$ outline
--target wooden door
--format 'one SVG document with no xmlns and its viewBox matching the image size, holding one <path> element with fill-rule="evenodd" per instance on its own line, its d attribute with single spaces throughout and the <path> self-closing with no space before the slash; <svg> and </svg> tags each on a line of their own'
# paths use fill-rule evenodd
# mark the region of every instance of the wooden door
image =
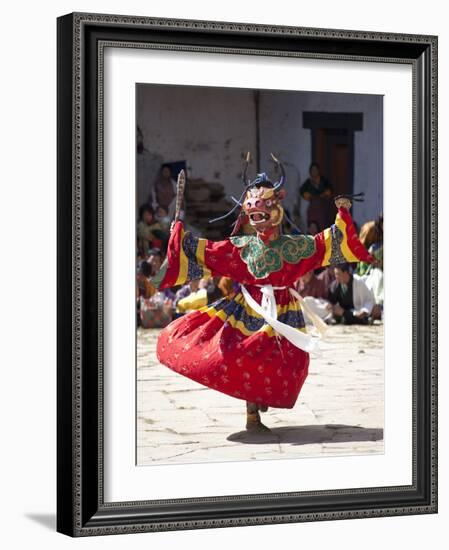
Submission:
<svg viewBox="0 0 449 550">
<path fill-rule="evenodd" d="M 324 128 L 320 128 L 312 132 L 312 150 L 313 160 L 319 164 L 321 173 L 332 185 L 334 195 L 345 194 L 349 194 L 353 192 L 353 169 L 354 163 L 353 132 L 346 129 Z M 332 204 L 329 210 L 328 219 L 329 224 L 333 223 L 336 213 L 336 207 Z"/>
<path fill-rule="evenodd" d="M 319 163 L 322 175 L 328 179 L 333 187 L 334 195 L 352 193 L 354 186 L 354 131 L 363 131 L 363 113 L 315 112 L 303 112 L 303 127 L 311 130 L 312 157 L 310 161 Z M 336 211 L 332 204 L 329 214 L 329 223 L 333 223 Z"/>
</svg>

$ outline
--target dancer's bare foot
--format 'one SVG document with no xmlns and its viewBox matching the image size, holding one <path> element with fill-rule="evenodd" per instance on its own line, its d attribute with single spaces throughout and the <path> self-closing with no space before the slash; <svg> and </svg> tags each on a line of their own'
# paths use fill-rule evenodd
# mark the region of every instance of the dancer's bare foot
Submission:
<svg viewBox="0 0 449 550">
<path fill-rule="evenodd" d="M 271 432 L 271 430 L 261 422 L 259 412 L 253 413 L 247 413 L 247 417 L 246 430 L 253 433 L 264 433 Z"/>
<path fill-rule="evenodd" d="M 255 403 L 247 402 L 247 417 L 246 430 L 250 432 L 265 433 L 272 431 L 261 422 L 259 410 L 264 410 Z M 265 410 L 268 408 L 266 406 Z"/>
</svg>

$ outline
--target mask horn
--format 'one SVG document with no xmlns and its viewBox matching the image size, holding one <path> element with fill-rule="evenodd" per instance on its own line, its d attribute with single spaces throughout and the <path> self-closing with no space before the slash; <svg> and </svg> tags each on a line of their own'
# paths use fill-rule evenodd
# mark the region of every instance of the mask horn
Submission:
<svg viewBox="0 0 449 550">
<path fill-rule="evenodd" d="M 242 207 L 242 202 L 248 187 L 249 183 L 247 180 L 247 175 L 248 167 L 251 157 L 250 151 L 248 151 L 245 158 L 245 163 L 242 175 L 242 182 L 244 186 L 244 190 L 238 200 L 231 196 L 231 198 L 235 204 L 231 210 L 222 216 L 209 220 L 209 223 L 213 223 L 217 221 L 220 221 L 232 215 L 237 209 Z"/>
<path fill-rule="evenodd" d="M 271 157 L 273 161 L 277 164 L 279 168 L 281 173 L 281 177 L 278 182 L 277 181 L 274 185 L 274 190 L 279 190 L 285 183 L 286 177 L 284 168 L 282 164 L 278 159 L 273 153 L 271 153 Z"/>
</svg>

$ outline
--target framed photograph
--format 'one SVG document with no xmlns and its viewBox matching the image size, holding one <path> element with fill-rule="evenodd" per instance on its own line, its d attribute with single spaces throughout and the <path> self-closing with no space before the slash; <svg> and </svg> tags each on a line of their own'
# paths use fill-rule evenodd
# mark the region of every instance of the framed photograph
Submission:
<svg viewBox="0 0 449 550">
<path fill-rule="evenodd" d="M 58 532 L 80 536 L 416 514 L 437 513 L 437 37 L 432 36 L 77 13 L 58 18 Z"/>
</svg>

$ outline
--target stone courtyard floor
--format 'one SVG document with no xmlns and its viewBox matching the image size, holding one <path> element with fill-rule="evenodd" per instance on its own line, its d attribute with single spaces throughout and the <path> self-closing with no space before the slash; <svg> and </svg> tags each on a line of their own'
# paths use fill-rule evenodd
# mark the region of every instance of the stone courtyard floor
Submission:
<svg viewBox="0 0 449 550">
<path fill-rule="evenodd" d="M 158 362 L 155 353 L 158 329 L 138 329 L 137 348 L 137 464 L 142 465 L 175 463 L 210 462 L 383 453 L 384 395 L 384 357 L 383 326 L 339 326 L 330 327 L 324 340 L 320 342 L 321 356 L 311 358 L 308 377 L 293 409 L 270 409 L 262 415 L 262 420 L 272 431 L 267 435 L 249 435 L 244 430 L 246 419 L 245 402 L 204 387 L 172 371 Z"/>
</svg>

